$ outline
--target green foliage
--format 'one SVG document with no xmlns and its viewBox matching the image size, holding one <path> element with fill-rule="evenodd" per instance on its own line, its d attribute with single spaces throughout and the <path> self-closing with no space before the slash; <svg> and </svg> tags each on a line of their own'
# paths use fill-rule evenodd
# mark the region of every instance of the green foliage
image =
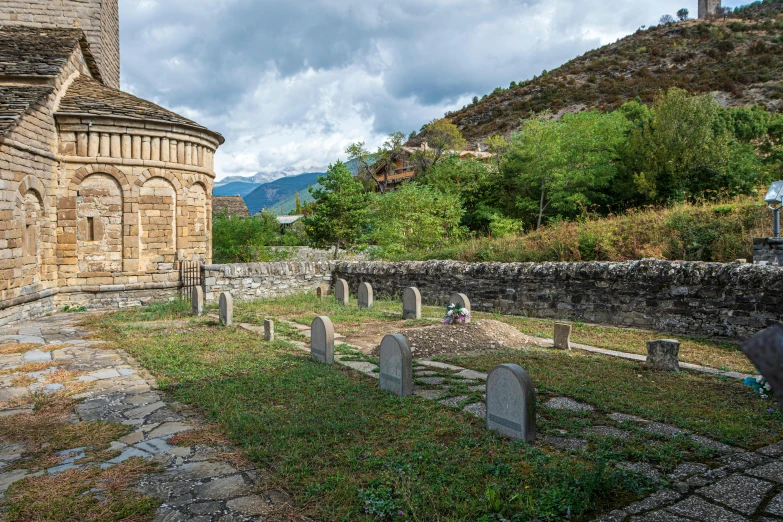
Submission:
<svg viewBox="0 0 783 522">
<path fill-rule="evenodd" d="M 315 200 L 311 215 L 304 219 L 305 232 L 314 246 L 322 248 L 335 247 L 335 258 L 337 258 L 340 246 L 351 244 L 357 240 L 364 229 L 367 219 L 370 197 L 364 190 L 361 183 L 354 178 L 346 166 L 341 161 L 329 167 L 326 175 L 318 178 L 319 187 L 309 189 Z"/>
<path fill-rule="evenodd" d="M 511 190 L 497 196 L 505 197 L 511 214 L 538 228 L 543 224 L 548 216 L 576 217 L 592 206 L 606 203 L 606 189 L 617 173 L 617 157 L 631 123 L 619 112 L 603 114 L 593 110 L 584 113 L 566 115 L 561 120 L 552 120 L 548 114 L 532 118 L 524 122 L 521 131 L 513 136 L 510 149 L 503 168 L 503 176 Z"/>
<path fill-rule="evenodd" d="M 270 261 L 288 258 L 287 253 L 268 248 L 272 245 L 278 245 L 291 239 L 284 237 L 275 215 L 265 210 L 250 218 L 244 218 L 236 216 L 230 216 L 224 213 L 215 216 L 213 220 L 213 258 L 216 263 L 241 263 Z M 301 236 L 293 242 L 301 244 Z"/>
<path fill-rule="evenodd" d="M 388 255 L 399 255 L 412 250 L 427 250 L 452 242 L 461 236 L 460 222 L 463 212 L 458 195 L 437 191 L 430 187 L 413 183 L 406 183 L 399 190 L 383 195 L 377 195 L 374 199 L 372 216 L 370 220 L 370 240 Z"/>
</svg>

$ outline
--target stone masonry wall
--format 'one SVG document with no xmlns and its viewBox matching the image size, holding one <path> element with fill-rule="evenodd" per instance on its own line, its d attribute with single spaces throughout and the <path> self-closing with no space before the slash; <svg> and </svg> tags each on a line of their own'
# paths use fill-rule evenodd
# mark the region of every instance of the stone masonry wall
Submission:
<svg viewBox="0 0 783 522">
<path fill-rule="evenodd" d="M 777 266 L 783 266 L 783 238 L 758 238 L 754 240 L 753 253 L 753 264 Z"/>
<path fill-rule="evenodd" d="M 675 333 L 744 339 L 764 328 L 783 320 L 780 291 L 783 286 L 783 268 L 744 264 L 729 264 L 644 260 L 624 263 L 544 263 L 504 264 L 496 263 L 470 264 L 446 261 L 391 263 L 365 263 L 337 262 L 334 275 L 348 280 L 352 294 L 363 281 L 371 283 L 377 295 L 400 296 L 405 287 L 419 287 L 424 303 L 443 306 L 454 291 L 467 294 L 475 311 L 493 311 L 534 317 L 581 321 L 658 330 Z"/>
<path fill-rule="evenodd" d="M 0 0 L 0 25 L 18 25 L 47 28 L 74 28 L 76 23 L 85 33 L 104 81 L 109 87 L 120 88 L 120 45 L 118 0 Z"/>
<path fill-rule="evenodd" d="M 204 284 L 205 301 L 218 301 L 221 292 L 229 291 L 234 299 L 249 300 L 284 296 L 307 290 L 314 290 L 322 284 L 324 280 L 330 280 L 335 262 L 304 262 L 296 263 L 288 262 L 212 265 L 206 266 L 202 273 Z"/>
</svg>

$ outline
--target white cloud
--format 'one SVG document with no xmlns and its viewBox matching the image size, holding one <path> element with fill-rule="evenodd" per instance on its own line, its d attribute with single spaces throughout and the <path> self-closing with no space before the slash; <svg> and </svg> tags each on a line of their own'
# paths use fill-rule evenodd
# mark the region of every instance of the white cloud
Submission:
<svg viewBox="0 0 783 522">
<path fill-rule="evenodd" d="M 376 147 L 388 132 L 417 130 L 425 123 L 467 103 L 473 97 L 554 68 L 573 57 L 635 31 L 639 26 L 655 24 L 661 15 L 687 6 L 695 16 L 696 0 L 640 3 L 635 0 L 613 0 L 588 4 L 573 0 L 322 0 L 142 0 L 121 0 L 123 88 L 177 111 L 224 134 L 228 140 L 218 153 L 215 166 L 220 176 L 299 168 L 322 167 L 342 157 L 345 146 L 359 140 Z"/>
</svg>

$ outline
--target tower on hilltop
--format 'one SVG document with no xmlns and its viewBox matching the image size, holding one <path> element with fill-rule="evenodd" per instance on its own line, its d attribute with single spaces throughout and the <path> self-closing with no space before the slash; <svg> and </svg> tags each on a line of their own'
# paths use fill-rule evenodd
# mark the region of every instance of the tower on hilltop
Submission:
<svg viewBox="0 0 783 522">
<path fill-rule="evenodd" d="M 699 0 L 698 9 L 698 18 L 702 20 L 714 17 L 718 14 L 718 9 L 721 8 L 721 0 Z"/>
<path fill-rule="evenodd" d="M 119 0 L 27 0 L 23 2 L 16 0 L 0 0 L 0 25 L 17 25 L 46 28 L 70 28 L 77 27 L 83 30 L 89 43 L 90 48 L 105 83 L 110 87 L 119 88 L 120 74 Z"/>
</svg>

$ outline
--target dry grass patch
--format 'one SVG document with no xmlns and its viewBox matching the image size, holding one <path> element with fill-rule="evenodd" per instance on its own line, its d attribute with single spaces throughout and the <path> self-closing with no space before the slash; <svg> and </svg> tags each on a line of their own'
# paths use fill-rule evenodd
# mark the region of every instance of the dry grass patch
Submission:
<svg viewBox="0 0 783 522">
<path fill-rule="evenodd" d="M 187 447 L 202 445 L 222 449 L 216 455 L 216 460 L 222 461 L 230 464 L 238 470 L 248 469 L 254 467 L 253 463 L 249 460 L 245 454 L 235 449 L 228 438 L 221 430 L 219 425 L 215 424 L 208 424 L 208 425 L 175 436 L 170 439 L 169 443 L 176 446 Z"/>
<path fill-rule="evenodd" d="M 57 367 L 59 363 L 55 362 L 47 362 L 43 363 L 29 363 L 13 368 L 7 369 L 0 371 L 0 375 L 9 375 L 17 373 L 31 373 L 43 371 L 55 367 Z"/>
<path fill-rule="evenodd" d="M 33 412 L 0 418 L 0 444 L 23 444 L 25 448 L 23 459 L 15 465 L 29 469 L 45 469 L 57 464 L 57 459 L 52 457 L 56 452 L 83 447 L 90 448 L 91 453 L 105 450 L 112 441 L 116 440 L 130 432 L 131 428 L 127 426 L 98 421 L 94 422 L 71 422 L 71 416 L 75 410 L 75 401 L 66 394 L 31 394 L 31 399 L 34 404 Z"/>
<path fill-rule="evenodd" d="M 37 382 L 38 380 L 25 374 L 21 375 L 17 375 L 12 379 L 11 383 L 13 387 L 27 387 Z"/>
<path fill-rule="evenodd" d="M 67 370 L 62 368 L 58 368 L 58 369 L 48 374 L 44 384 L 64 384 L 75 380 L 84 373 Z"/>
<path fill-rule="evenodd" d="M 12 343 L 0 345 L 0 355 L 8 355 L 25 353 L 29 351 L 42 348 L 40 344 L 26 343 Z"/>
<path fill-rule="evenodd" d="M 143 474 L 159 471 L 158 465 L 135 458 L 103 470 L 96 467 L 69 470 L 53 476 L 48 475 L 22 480 L 10 486 L 2 506 L 7 509 L 5 520 L 11 522 L 45 521 L 50 522 L 145 522 L 151 520 L 160 501 L 131 490 Z"/>
</svg>

